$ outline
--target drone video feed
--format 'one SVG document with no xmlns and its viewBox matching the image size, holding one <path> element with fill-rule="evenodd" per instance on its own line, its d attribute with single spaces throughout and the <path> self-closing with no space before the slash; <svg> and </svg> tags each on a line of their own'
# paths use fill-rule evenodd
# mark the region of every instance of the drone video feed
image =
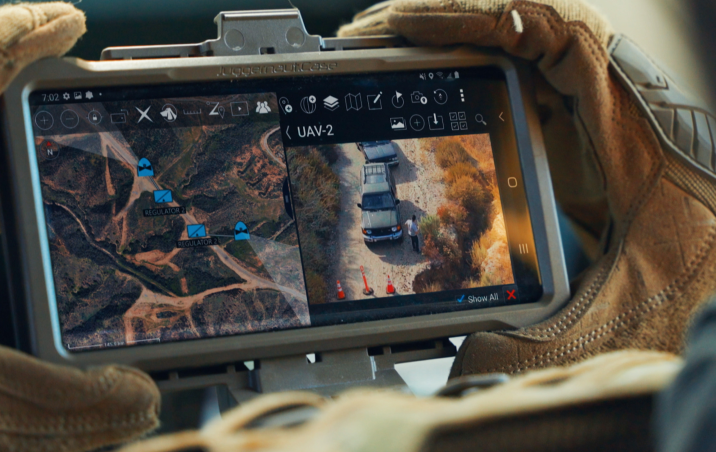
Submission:
<svg viewBox="0 0 716 452">
<path fill-rule="evenodd" d="M 514 280 L 489 134 L 339 144 L 288 148 L 287 155 L 310 304 L 316 304 L 512 284 Z"/>
<path fill-rule="evenodd" d="M 275 95 L 270 94 L 240 95 L 240 102 L 252 108 L 250 120 L 237 117 L 235 124 L 133 129 L 36 137 L 38 160 L 63 342 L 71 350 L 210 337 L 304 326 L 310 324 L 296 225 L 286 211 L 283 193 L 289 187 Z M 182 106 L 176 99 L 157 99 L 142 102 L 142 108 L 121 110 L 117 118 L 136 124 L 174 121 L 178 111 L 189 119 L 196 111 Z M 109 123 L 109 113 L 92 113 L 98 104 L 75 104 L 73 110 L 81 116 Z M 196 104 L 210 109 L 213 97 L 191 99 Z"/>
</svg>

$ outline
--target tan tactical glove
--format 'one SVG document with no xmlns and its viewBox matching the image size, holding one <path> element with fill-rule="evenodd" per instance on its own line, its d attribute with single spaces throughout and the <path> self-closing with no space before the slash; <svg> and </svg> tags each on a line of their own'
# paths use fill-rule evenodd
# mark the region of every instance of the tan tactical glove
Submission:
<svg viewBox="0 0 716 452">
<path fill-rule="evenodd" d="M 509 1 L 505 0 L 398 0 L 369 9 L 339 31 L 339 35 L 399 34 L 418 45 L 469 44 L 501 48 L 510 54 L 532 61 L 545 82 L 538 99 L 557 200 L 576 224 L 603 245 L 590 269 L 576 282 L 572 300 L 552 318 L 540 324 L 515 331 L 473 334 L 463 343 L 450 376 L 495 372 L 518 373 L 531 369 L 562 365 L 612 350 L 631 348 L 679 352 L 691 315 L 713 294 L 716 284 L 716 255 L 714 251 L 716 196 L 712 134 L 716 134 L 716 122 L 703 107 L 696 107 L 635 45 L 622 36 L 614 36 L 608 23 L 582 0 Z"/>
<path fill-rule="evenodd" d="M 47 364 L 7 348 L 0 347 L 0 451 L 85 451 L 134 439 L 158 425 L 159 392 L 151 379 L 139 371 L 114 365 L 85 372 Z M 39 58 L 63 55 L 86 30 L 84 14 L 69 4 L 59 2 L 0 6 L 0 94 L 5 89 L 15 75 L 26 66 Z"/>
<path fill-rule="evenodd" d="M 625 450 L 636 451 L 650 450 L 650 409 L 652 395 L 666 386 L 681 369 L 681 360 L 666 353 L 623 351 L 604 355 L 568 368 L 557 368 L 535 371 L 489 389 L 466 395 L 462 398 L 418 398 L 392 391 L 362 390 L 349 391 L 331 402 L 311 393 L 278 393 L 260 397 L 212 422 L 200 431 L 190 431 L 155 438 L 126 447 L 119 452 L 259 452 L 429 452 L 434 451 L 537 452 Z M 302 425 L 295 426 L 298 416 L 290 410 L 298 408 L 311 409 L 312 418 Z"/>
</svg>

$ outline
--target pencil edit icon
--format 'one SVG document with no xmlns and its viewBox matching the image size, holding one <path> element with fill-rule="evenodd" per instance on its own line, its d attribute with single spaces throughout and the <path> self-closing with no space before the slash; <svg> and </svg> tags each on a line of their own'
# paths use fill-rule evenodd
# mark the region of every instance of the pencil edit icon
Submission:
<svg viewBox="0 0 716 452">
<path fill-rule="evenodd" d="M 381 101 L 382 92 L 378 93 L 380 94 L 374 95 L 369 95 L 367 96 L 368 102 L 368 109 L 371 110 L 381 110 L 382 108 L 382 99 Z"/>
</svg>

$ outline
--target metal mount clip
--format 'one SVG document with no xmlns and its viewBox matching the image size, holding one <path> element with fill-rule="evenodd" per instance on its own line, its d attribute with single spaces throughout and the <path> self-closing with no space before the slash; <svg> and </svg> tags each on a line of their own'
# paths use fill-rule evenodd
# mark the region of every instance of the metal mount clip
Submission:
<svg viewBox="0 0 716 452">
<path fill-rule="evenodd" d="M 268 54 L 283 54 L 321 51 L 323 40 L 320 36 L 308 34 L 298 9 L 280 9 L 278 10 L 267 10 L 224 12 L 218 14 L 214 20 L 218 28 L 218 38 L 197 44 L 189 44 L 133 47 L 110 47 L 102 51 L 101 60 L 214 56 L 257 55 Z"/>
</svg>

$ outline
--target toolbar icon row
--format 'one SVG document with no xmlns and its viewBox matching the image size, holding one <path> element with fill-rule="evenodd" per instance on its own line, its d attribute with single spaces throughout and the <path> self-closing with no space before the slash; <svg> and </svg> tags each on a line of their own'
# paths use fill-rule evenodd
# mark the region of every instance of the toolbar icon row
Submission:
<svg viewBox="0 0 716 452">
<path fill-rule="evenodd" d="M 414 130 L 419 132 L 424 129 L 427 122 L 428 129 L 436 131 L 445 129 L 443 116 L 434 113 L 427 117 L 427 121 L 421 115 L 417 114 L 412 115 L 407 123 L 403 117 L 398 117 L 390 118 L 390 125 L 392 130 L 398 131 L 407 130 L 407 124 Z"/>
<path fill-rule="evenodd" d="M 75 110 L 65 109 L 60 115 L 60 122 L 66 129 L 73 129 L 78 126 L 80 121 L 79 115 Z M 35 114 L 34 123 L 41 130 L 49 130 L 54 124 L 54 117 L 49 111 L 40 111 Z M 170 123 L 175 121 L 181 115 L 173 104 L 164 104 L 159 113 L 161 118 Z M 249 116 L 249 106 L 247 100 L 229 103 L 231 116 Z M 151 115 L 152 106 L 148 106 L 144 109 L 134 106 L 138 117 L 135 124 L 146 122 L 154 123 L 156 118 Z M 110 124 L 126 124 L 130 115 L 130 111 L 126 109 L 109 113 Z M 87 114 L 87 121 L 95 126 L 101 124 L 104 118 L 103 114 L 93 107 Z M 225 107 L 218 102 L 206 102 L 211 107 L 207 115 L 224 117 L 226 113 Z M 272 112 L 267 101 L 258 101 L 255 110 L 257 114 L 266 114 Z M 202 108 L 196 109 L 182 110 L 183 115 L 198 115 L 202 113 Z"/>
<path fill-rule="evenodd" d="M 360 111 L 364 108 L 362 93 L 349 93 L 344 96 L 343 100 L 346 111 Z M 316 111 L 317 103 L 317 98 L 313 95 L 302 97 L 300 104 L 301 110 L 306 114 L 312 114 Z M 382 102 L 383 94 L 382 91 L 376 94 L 370 94 L 366 96 L 368 110 L 383 110 Z M 332 95 L 330 95 L 323 99 L 323 104 L 324 108 L 330 111 L 336 111 L 340 106 L 340 99 Z M 396 90 L 391 98 L 391 102 L 394 108 L 402 108 L 405 104 L 405 96 L 401 92 Z M 411 102 L 425 105 L 429 102 L 427 97 L 419 91 L 413 91 L 409 97 Z M 293 112 L 293 107 L 288 98 L 282 96 L 279 100 L 279 104 L 284 114 L 289 114 Z M 441 105 L 445 104 L 448 98 L 447 94 L 443 89 L 438 89 L 433 92 L 435 102 Z"/>
<path fill-rule="evenodd" d="M 72 97 L 74 100 L 78 100 L 82 99 L 83 95 L 82 91 L 75 91 L 72 96 L 69 92 L 65 92 L 62 97 L 65 101 L 69 101 Z M 84 93 L 86 99 L 92 99 L 94 96 L 92 92 L 93 91 L 87 91 Z"/>
</svg>

